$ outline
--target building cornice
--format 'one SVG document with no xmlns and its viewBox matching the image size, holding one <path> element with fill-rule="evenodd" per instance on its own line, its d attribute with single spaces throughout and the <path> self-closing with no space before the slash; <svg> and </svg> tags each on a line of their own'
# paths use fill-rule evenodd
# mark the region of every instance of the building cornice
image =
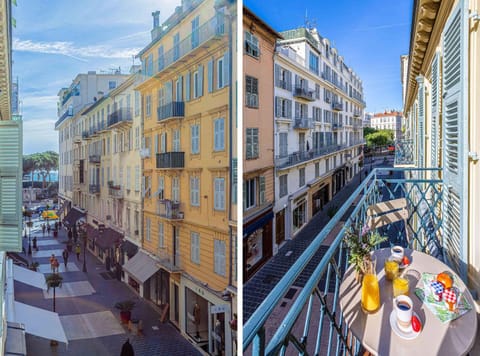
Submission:
<svg viewBox="0 0 480 356">
<path fill-rule="evenodd" d="M 454 5 L 454 1 L 428 0 L 415 0 L 412 20 L 409 57 L 408 65 L 406 101 L 404 109 L 405 113 L 409 110 L 415 98 L 415 94 L 417 86 L 416 78 L 420 75 L 425 75 L 429 67 L 441 38 L 442 31 L 449 15 Z"/>
</svg>

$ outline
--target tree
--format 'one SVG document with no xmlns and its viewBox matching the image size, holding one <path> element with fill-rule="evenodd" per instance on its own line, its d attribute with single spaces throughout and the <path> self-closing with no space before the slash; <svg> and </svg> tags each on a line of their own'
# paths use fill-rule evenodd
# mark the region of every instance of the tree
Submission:
<svg viewBox="0 0 480 356">
<path fill-rule="evenodd" d="M 24 173 L 29 173 L 38 172 L 42 177 L 42 188 L 45 189 L 46 187 L 46 181 L 48 177 L 50 183 L 50 173 L 54 170 L 58 170 L 58 153 L 51 151 L 47 151 L 42 153 L 35 153 L 30 155 L 24 156 L 24 169 L 23 167 Z"/>
</svg>

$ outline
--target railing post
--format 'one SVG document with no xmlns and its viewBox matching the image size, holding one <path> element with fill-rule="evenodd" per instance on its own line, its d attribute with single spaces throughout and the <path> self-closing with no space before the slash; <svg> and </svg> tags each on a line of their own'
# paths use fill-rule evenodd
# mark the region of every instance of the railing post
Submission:
<svg viewBox="0 0 480 356">
<path fill-rule="evenodd" d="M 258 332 L 254 338 L 252 348 L 252 355 L 259 356 L 264 356 L 265 354 L 265 331 L 264 327 L 261 327 L 258 331 Z"/>
</svg>

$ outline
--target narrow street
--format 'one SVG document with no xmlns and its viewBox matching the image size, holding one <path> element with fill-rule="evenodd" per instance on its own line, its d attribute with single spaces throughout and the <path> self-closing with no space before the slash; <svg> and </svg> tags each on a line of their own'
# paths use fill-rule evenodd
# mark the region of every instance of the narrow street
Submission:
<svg viewBox="0 0 480 356">
<path fill-rule="evenodd" d="M 59 315 L 69 343 L 52 347 L 49 340 L 28 334 L 26 336 L 28 354 L 33 356 L 62 355 L 87 355 L 116 356 L 120 354 L 122 345 L 128 338 L 133 346 L 136 355 L 197 355 L 201 354 L 189 341 L 182 337 L 180 333 L 171 323 L 160 323 L 158 313 L 149 303 L 135 295 L 126 284 L 117 280 L 112 272 L 107 271 L 104 265 L 87 251 L 86 258 L 87 273 L 82 272 L 83 262 L 83 250 L 78 261 L 75 254 L 71 252 L 65 269 L 62 253 L 67 241 L 66 231 L 62 227 L 57 238 L 53 238 L 53 233 L 43 234 L 41 230 L 33 232 L 31 238 L 37 237 L 38 252 L 33 249 L 32 256 L 19 254 L 30 262 L 34 261 L 40 264 L 38 271 L 44 273 L 51 273 L 49 259 L 53 252 L 60 263 L 59 271 L 63 278 L 63 286 L 56 289 L 56 311 Z M 48 293 L 37 288 L 15 281 L 15 297 L 18 301 L 51 311 L 53 307 L 52 290 Z M 126 326 L 120 323 L 119 311 L 113 307 L 115 302 L 131 299 L 136 303 L 131 317 L 142 321 L 144 331 L 138 335 L 129 331 Z M 23 238 L 24 249 L 28 252 L 28 239 Z"/>
</svg>

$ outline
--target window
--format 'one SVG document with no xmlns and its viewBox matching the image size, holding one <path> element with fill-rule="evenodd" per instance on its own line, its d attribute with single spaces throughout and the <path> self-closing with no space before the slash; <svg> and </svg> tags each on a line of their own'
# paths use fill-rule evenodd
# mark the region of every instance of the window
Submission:
<svg viewBox="0 0 480 356">
<path fill-rule="evenodd" d="M 149 117 L 151 116 L 151 95 L 147 95 L 146 98 L 145 106 L 146 112 L 146 116 Z"/>
<path fill-rule="evenodd" d="M 224 276 L 226 275 L 226 246 L 225 241 L 218 240 L 214 240 L 214 272 L 219 275 Z"/>
<path fill-rule="evenodd" d="M 319 60 L 318 56 L 310 52 L 309 59 L 309 70 L 318 75 L 319 71 Z"/>
<path fill-rule="evenodd" d="M 321 91 L 320 85 L 316 84 L 315 85 L 315 97 L 316 99 L 320 99 L 321 93 L 320 95 Z"/>
<path fill-rule="evenodd" d="M 292 102 L 291 100 L 279 97 L 275 97 L 275 115 L 276 117 L 285 118 L 291 119 L 292 115 Z"/>
<path fill-rule="evenodd" d="M 225 178 L 215 178 L 214 181 L 214 209 L 217 210 L 225 210 Z"/>
<path fill-rule="evenodd" d="M 299 187 L 301 187 L 305 185 L 305 168 L 300 168 L 299 171 Z"/>
<path fill-rule="evenodd" d="M 288 193 L 287 179 L 288 175 L 286 174 L 279 177 L 279 186 L 280 184 L 279 191 L 279 197 L 282 197 L 287 195 Z"/>
<path fill-rule="evenodd" d="M 137 126 L 135 129 L 135 149 L 139 149 L 140 139 L 140 127 Z M 107 146 L 107 150 L 109 151 L 108 144 Z"/>
<path fill-rule="evenodd" d="M 135 106 L 135 116 L 138 116 L 140 113 L 140 92 L 136 91 L 135 92 L 134 104 Z"/>
<path fill-rule="evenodd" d="M 197 264 L 200 264 L 200 243 L 199 239 L 200 239 L 199 233 L 195 232 L 191 232 L 191 261 Z"/>
<path fill-rule="evenodd" d="M 244 196 L 244 210 L 247 210 L 253 207 L 255 207 L 256 203 L 256 184 L 255 179 L 249 179 L 244 182 L 243 192 Z"/>
<path fill-rule="evenodd" d="M 191 40 L 192 49 L 197 47 L 199 44 L 199 16 L 196 16 L 191 22 L 192 29 Z"/>
<path fill-rule="evenodd" d="M 258 158 L 259 156 L 259 143 L 258 128 L 247 128 L 246 131 L 246 159 L 251 159 Z"/>
<path fill-rule="evenodd" d="M 225 148 L 225 142 L 224 137 L 225 133 L 224 118 L 214 119 L 214 151 L 223 151 Z"/>
<path fill-rule="evenodd" d="M 147 217 L 146 220 L 146 235 L 145 237 L 147 241 L 151 241 L 151 222 L 150 218 Z"/>
<path fill-rule="evenodd" d="M 198 177 L 190 177 L 190 202 L 192 206 L 200 206 L 199 197 L 200 199 L 200 178 Z"/>
<path fill-rule="evenodd" d="M 172 200 L 176 202 L 180 201 L 180 185 L 179 178 L 177 177 L 173 177 L 172 180 Z"/>
<path fill-rule="evenodd" d="M 126 169 L 126 190 L 130 190 L 131 186 L 131 175 L 130 166 L 127 166 Z"/>
<path fill-rule="evenodd" d="M 109 81 L 109 90 L 115 89 L 116 87 L 116 81 Z"/>
<path fill-rule="evenodd" d="M 158 248 L 163 248 L 165 247 L 164 240 L 164 224 L 163 222 L 159 222 L 158 225 Z"/>
<path fill-rule="evenodd" d="M 179 152 L 181 151 L 180 144 L 180 130 L 178 129 L 174 129 L 176 130 L 173 130 L 172 150 L 174 152 Z"/>
<path fill-rule="evenodd" d="M 318 178 L 320 175 L 320 169 L 319 162 L 316 162 L 315 165 L 315 178 Z"/>
<path fill-rule="evenodd" d="M 249 55 L 258 58 L 260 54 L 258 38 L 249 32 L 245 30 L 245 52 Z"/>
<path fill-rule="evenodd" d="M 261 205 L 265 203 L 266 201 L 266 181 L 264 176 L 260 176 L 259 179 L 259 205 Z"/>
<path fill-rule="evenodd" d="M 164 199 L 164 177 L 162 176 L 158 176 L 157 179 L 157 183 L 158 188 L 157 191 L 158 199 Z"/>
<path fill-rule="evenodd" d="M 158 64 L 157 62 L 158 67 L 158 71 L 160 71 L 164 69 L 164 49 L 163 45 L 160 45 L 158 49 Z"/>
<path fill-rule="evenodd" d="M 180 53 L 179 43 L 180 41 L 180 34 L 177 32 L 173 37 L 173 60 L 175 61 L 179 59 Z"/>
<path fill-rule="evenodd" d="M 140 166 L 138 165 L 136 166 L 135 167 L 135 191 L 138 192 L 140 191 Z"/>
<path fill-rule="evenodd" d="M 258 79 L 250 76 L 246 76 L 246 97 L 245 95 L 246 101 L 246 106 L 252 108 L 258 108 Z"/>
<path fill-rule="evenodd" d="M 198 154 L 200 150 L 199 142 L 200 138 L 199 132 L 200 130 L 200 125 L 196 124 L 195 125 L 191 125 L 191 153 L 194 154 Z"/>
<path fill-rule="evenodd" d="M 282 157 L 286 157 L 288 154 L 288 133 L 286 132 L 283 132 L 279 133 L 279 156 Z"/>
<path fill-rule="evenodd" d="M 224 57 L 217 59 L 217 89 L 219 89 L 223 88 L 226 84 L 225 82 L 226 78 L 224 78 L 224 74 L 225 70 L 224 65 L 225 67 L 224 58 Z"/>
</svg>

